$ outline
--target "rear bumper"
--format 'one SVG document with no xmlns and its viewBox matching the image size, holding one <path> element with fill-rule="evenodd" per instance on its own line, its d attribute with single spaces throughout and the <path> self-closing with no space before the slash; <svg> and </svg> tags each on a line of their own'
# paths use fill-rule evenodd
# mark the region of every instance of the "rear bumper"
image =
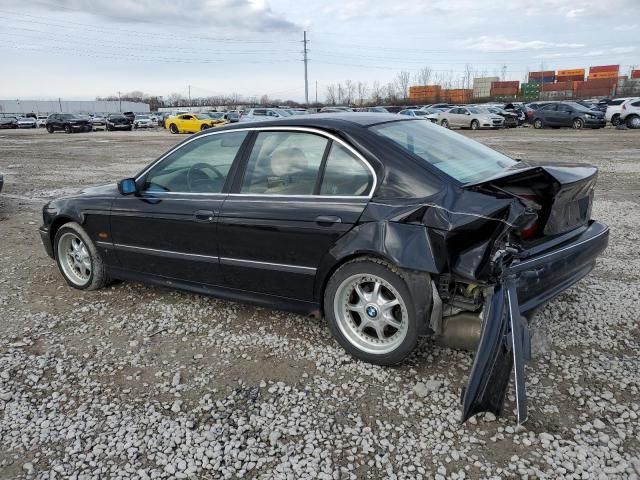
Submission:
<svg viewBox="0 0 640 480">
<path fill-rule="evenodd" d="M 521 253 L 507 268 L 508 272 L 515 275 L 521 314 L 527 314 L 561 293 L 583 278 L 594 268 L 597 257 L 607 248 L 609 236 L 609 230 L 607 226 L 597 221 L 591 221 L 580 234 L 575 235 L 563 242 L 554 244 L 551 248 L 544 249 L 544 244 L 540 246 Z"/>
</svg>

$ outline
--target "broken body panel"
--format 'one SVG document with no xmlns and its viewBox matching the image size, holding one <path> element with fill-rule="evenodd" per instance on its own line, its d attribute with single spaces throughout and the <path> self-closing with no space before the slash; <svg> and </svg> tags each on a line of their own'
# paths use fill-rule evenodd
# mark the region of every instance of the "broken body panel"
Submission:
<svg viewBox="0 0 640 480">
<path fill-rule="evenodd" d="M 530 358 L 529 318 L 533 311 L 580 280 L 592 270 L 596 259 L 607 246 L 609 232 L 606 226 L 590 219 L 597 169 L 591 166 L 560 164 L 545 166 L 519 165 L 495 177 L 472 185 L 450 186 L 423 201 L 414 199 L 409 203 L 372 201 L 363 214 L 360 225 L 342 239 L 336 247 L 341 250 L 351 243 L 350 237 L 363 238 L 362 231 L 370 231 L 364 237 L 376 239 L 380 250 L 401 267 L 429 272 L 436 279 L 447 278 L 449 283 L 460 282 L 466 285 L 477 285 L 483 292 L 480 308 L 481 334 L 472 369 L 462 397 L 462 422 L 479 412 L 503 413 L 504 401 L 512 371 L 514 376 L 518 422 L 525 422 L 527 414 L 524 362 Z M 427 296 L 432 300 L 431 317 L 427 321 L 431 335 L 442 333 L 442 311 L 451 308 L 451 299 L 440 299 L 437 288 Z M 538 223 L 536 235 L 525 240 L 520 237 L 521 230 L 533 222 Z"/>
</svg>

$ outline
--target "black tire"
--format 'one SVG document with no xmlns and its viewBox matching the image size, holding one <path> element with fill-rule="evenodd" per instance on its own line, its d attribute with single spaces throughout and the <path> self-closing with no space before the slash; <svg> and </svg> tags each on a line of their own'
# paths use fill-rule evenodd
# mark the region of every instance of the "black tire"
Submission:
<svg viewBox="0 0 640 480">
<path fill-rule="evenodd" d="M 625 119 L 625 123 L 627 127 L 627 128 L 634 129 L 639 129 L 640 127 L 640 116 L 633 114 L 635 115 L 630 115 Z"/>
<path fill-rule="evenodd" d="M 575 118 L 572 123 L 572 128 L 576 130 L 579 130 L 583 128 L 584 126 L 584 120 L 583 120 L 580 118 Z"/>
<path fill-rule="evenodd" d="M 69 222 L 60 227 L 56 233 L 53 244 L 54 256 L 59 269 L 66 282 L 72 287 L 81 290 L 96 290 L 105 286 L 109 280 L 106 273 L 106 269 L 103 260 L 98 251 L 94 243 L 82 227 L 77 222 Z M 60 260 L 59 248 L 61 240 L 68 233 L 80 238 L 86 247 L 90 259 L 91 267 L 91 273 L 86 283 L 82 284 L 73 281 L 65 272 Z"/>
<path fill-rule="evenodd" d="M 476 120 L 472 120 L 472 123 L 471 121 L 470 126 L 471 130 L 478 130 L 479 128 L 479 122 Z"/>
<path fill-rule="evenodd" d="M 138 129 L 138 125 L 136 123 L 134 126 L 134 129 Z"/>
<path fill-rule="evenodd" d="M 543 129 L 544 127 L 544 122 L 540 119 L 535 119 L 533 123 L 534 128 L 537 129 Z"/>
<path fill-rule="evenodd" d="M 612 126 L 616 127 L 617 126 L 621 123 L 620 118 L 620 114 L 616 114 L 612 116 L 611 121 Z"/>
<path fill-rule="evenodd" d="M 170 124 L 169 129 L 172 134 L 178 134 L 179 132 L 179 131 L 178 127 L 174 124 L 172 124 L 174 123 Z"/>
<path fill-rule="evenodd" d="M 65 133 L 70 134 L 71 134 L 73 130 L 72 129 L 70 125 L 65 125 L 64 128 Z"/>
<path fill-rule="evenodd" d="M 449 124 L 447 120 L 445 119 L 443 119 L 440 123 L 441 126 L 445 128 L 449 128 Z"/>
<path fill-rule="evenodd" d="M 54 128 L 50 125 L 45 127 L 47 128 L 46 129 L 48 133 L 53 134 L 54 132 Z"/>
<path fill-rule="evenodd" d="M 419 335 L 419 328 L 415 304 L 401 270 L 389 263 L 375 258 L 365 257 L 353 260 L 344 264 L 333 274 L 326 287 L 324 297 L 324 306 L 325 318 L 334 337 L 347 352 L 356 358 L 373 364 L 386 366 L 398 364 L 407 358 L 416 347 Z M 407 328 L 405 337 L 392 351 L 383 353 L 371 353 L 360 348 L 350 341 L 341 328 L 334 306 L 335 299 L 342 284 L 354 276 L 354 275 L 374 275 L 389 283 L 402 298 L 407 314 Z"/>
<path fill-rule="evenodd" d="M 203 131 L 208 129 L 209 127 L 210 129 L 209 125 L 204 124 L 202 125 L 201 126 L 200 131 Z"/>
</svg>

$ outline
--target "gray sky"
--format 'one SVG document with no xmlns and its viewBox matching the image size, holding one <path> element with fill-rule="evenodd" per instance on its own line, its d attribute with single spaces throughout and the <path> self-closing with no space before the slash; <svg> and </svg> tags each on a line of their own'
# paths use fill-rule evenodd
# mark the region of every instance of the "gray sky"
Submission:
<svg viewBox="0 0 640 480">
<path fill-rule="evenodd" d="M 153 95 L 186 94 L 190 84 L 192 96 L 237 93 L 246 97 L 265 94 L 275 98 L 303 100 L 302 31 L 308 29 L 310 97 L 315 97 L 315 81 L 319 86 L 319 99 L 324 99 L 327 84 L 348 80 L 387 83 L 401 70 L 416 71 L 427 65 L 439 76 L 460 76 L 469 63 L 478 74 L 499 75 L 505 70 L 507 80 L 523 80 L 527 70 L 583 68 L 592 65 L 621 64 L 624 75 L 633 64 L 640 68 L 640 0 L 509 0 L 502 2 L 478 0 L 35 0 L 21 2 L 0 1 L 0 53 L 2 61 L 0 99 L 89 99 L 137 89 Z"/>
</svg>

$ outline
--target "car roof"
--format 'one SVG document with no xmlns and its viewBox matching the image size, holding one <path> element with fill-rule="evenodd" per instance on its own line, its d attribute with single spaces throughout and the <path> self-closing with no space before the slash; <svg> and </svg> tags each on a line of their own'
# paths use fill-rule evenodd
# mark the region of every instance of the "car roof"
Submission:
<svg viewBox="0 0 640 480">
<path fill-rule="evenodd" d="M 302 126 L 333 129 L 337 129 L 348 126 L 356 126 L 367 127 L 378 124 L 396 121 L 415 121 L 406 116 L 400 116 L 396 114 L 373 112 L 329 112 L 327 113 L 322 113 L 292 116 L 279 119 L 256 122 L 236 124 L 232 126 L 222 127 L 227 129 L 272 126 Z"/>
</svg>

